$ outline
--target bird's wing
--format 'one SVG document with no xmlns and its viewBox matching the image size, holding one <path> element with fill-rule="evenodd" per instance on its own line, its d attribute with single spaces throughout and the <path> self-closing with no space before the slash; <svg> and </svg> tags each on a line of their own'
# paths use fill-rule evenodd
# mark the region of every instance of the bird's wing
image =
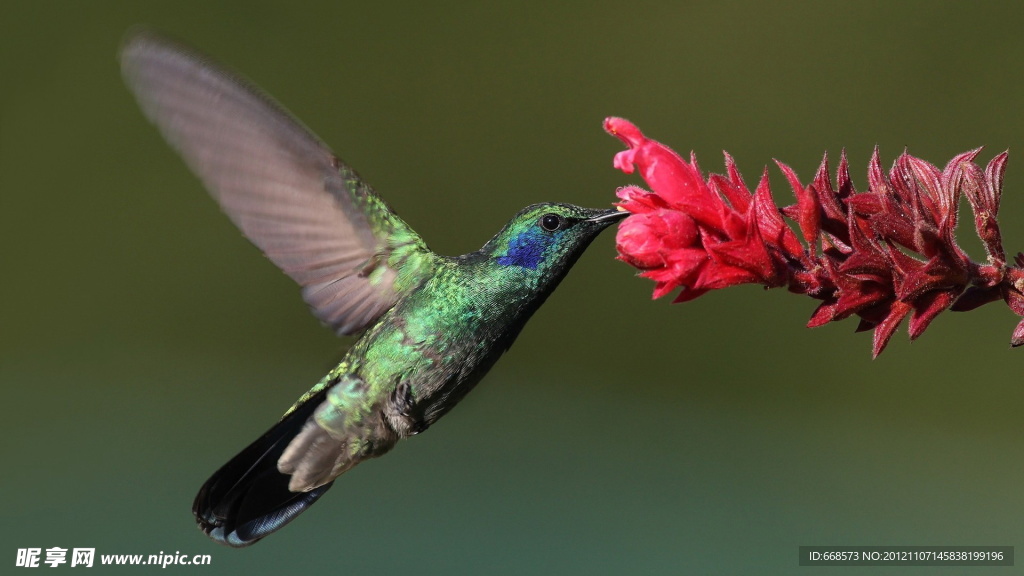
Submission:
<svg viewBox="0 0 1024 576">
<path fill-rule="evenodd" d="M 121 49 L 122 74 L 144 111 L 248 239 L 302 287 L 303 296 L 317 317 L 341 335 L 359 331 L 395 304 L 399 296 L 395 284 L 398 255 L 413 255 L 427 251 L 420 238 L 393 212 L 353 170 L 338 159 L 327 146 L 272 99 L 245 80 L 194 51 L 149 31 L 131 34 Z"/>
</svg>

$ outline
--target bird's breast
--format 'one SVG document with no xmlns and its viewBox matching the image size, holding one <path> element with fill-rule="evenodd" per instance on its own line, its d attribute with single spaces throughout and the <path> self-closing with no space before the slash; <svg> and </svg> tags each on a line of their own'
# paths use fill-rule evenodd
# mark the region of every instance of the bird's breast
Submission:
<svg viewBox="0 0 1024 576">
<path fill-rule="evenodd" d="M 519 333 L 525 319 L 516 316 L 518 302 L 498 299 L 482 291 L 474 293 L 464 283 L 459 290 L 444 292 L 428 297 L 413 298 L 396 306 L 360 342 L 359 375 L 371 384 L 376 398 L 386 398 L 383 411 L 398 433 L 404 436 L 422 431 L 448 411 L 482 379 Z"/>
</svg>

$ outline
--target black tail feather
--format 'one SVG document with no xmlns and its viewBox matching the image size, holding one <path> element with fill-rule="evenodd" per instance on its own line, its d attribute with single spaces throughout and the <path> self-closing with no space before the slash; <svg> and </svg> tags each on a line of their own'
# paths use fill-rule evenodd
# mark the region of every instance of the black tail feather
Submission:
<svg viewBox="0 0 1024 576">
<path fill-rule="evenodd" d="M 288 489 L 290 476 L 278 472 L 277 462 L 287 445 L 300 431 L 317 406 L 323 401 L 326 391 L 322 391 L 308 400 L 233 458 L 210 477 L 200 490 L 193 504 L 193 513 L 200 528 L 215 541 L 233 547 L 248 546 L 285 525 L 314 503 L 333 483 L 327 483 L 308 492 L 293 492 Z"/>
</svg>

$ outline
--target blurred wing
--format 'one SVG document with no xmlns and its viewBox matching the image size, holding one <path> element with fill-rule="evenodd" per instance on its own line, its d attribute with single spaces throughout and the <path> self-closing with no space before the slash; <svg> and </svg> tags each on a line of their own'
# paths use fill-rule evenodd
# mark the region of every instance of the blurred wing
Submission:
<svg viewBox="0 0 1024 576">
<path fill-rule="evenodd" d="M 399 242 L 408 248 L 425 250 L 421 241 L 351 169 L 334 156 L 328 147 L 280 106 L 249 83 L 194 51 L 147 31 L 130 36 L 121 50 L 122 75 L 146 114 L 250 241 L 303 288 L 303 297 L 320 320 L 344 335 L 363 329 L 398 300 L 394 287 L 395 270 L 388 266 L 389 256 Z"/>
</svg>

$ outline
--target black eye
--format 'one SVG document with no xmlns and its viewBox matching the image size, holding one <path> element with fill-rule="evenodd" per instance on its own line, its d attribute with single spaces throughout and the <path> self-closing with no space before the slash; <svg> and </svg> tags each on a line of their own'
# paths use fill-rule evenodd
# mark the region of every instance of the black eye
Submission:
<svg viewBox="0 0 1024 576">
<path fill-rule="evenodd" d="M 556 231 L 564 222 L 562 218 L 555 214 L 550 213 L 541 217 L 540 224 L 543 229 L 550 232 Z"/>
</svg>

